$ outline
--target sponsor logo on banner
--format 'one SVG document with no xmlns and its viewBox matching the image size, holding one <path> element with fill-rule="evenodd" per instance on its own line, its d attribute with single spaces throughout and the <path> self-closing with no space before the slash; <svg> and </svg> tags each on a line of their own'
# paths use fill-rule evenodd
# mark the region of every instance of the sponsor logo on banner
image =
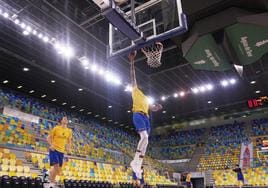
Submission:
<svg viewBox="0 0 268 188">
<path fill-rule="evenodd" d="M 241 42 L 243 46 L 247 56 L 250 57 L 254 56 L 253 55 L 252 52 L 253 52 L 251 48 L 248 43 L 248 37 L 247 36 L 243 36 L 242 38 L 241 36 L 241 41 L 239 42 Z"/>
<path fill-rule="evenodd" d="M 191 64 L 193 68 L 200 70 L 219 71 L 223 71 L 227 70 L 231 68 L 230 60 L 229 60 L 227 55 L 221 46 L 217 44 L 215 40 L 211 34 L 206 34 L 208 35 L 201 36 L 198 38 L 196 40 L 185 56 L 185 57 Z"/>
<path fill-rule="evenodd" d="M 262 56 L 268 52 L 268 27 L 261 26 L 250 24 L 238 23 L 233 25 L 226 28 L 225 31 L 231 45 L 239 61 L 239 64 L 244 65 L 250 64 L 255 62 L 261 58 Z"/>
</svg>

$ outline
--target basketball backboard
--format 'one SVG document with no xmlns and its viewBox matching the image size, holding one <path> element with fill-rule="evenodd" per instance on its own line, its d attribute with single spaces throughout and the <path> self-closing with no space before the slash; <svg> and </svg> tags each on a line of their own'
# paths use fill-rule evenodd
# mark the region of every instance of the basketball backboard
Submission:
<svg viewBox="0 0 268 188">
<path fill-rule="evenodd" d="M 124 7 L 120 7 L 121 11 L 124 11 L 125 15 L 123 20 L 131 20 L 130 27 L 138 27 L 138 32 L 137 32 L 140 36 L 139 40 L 134 41 L 129 38 L 130 35 L 125 33 L 126 29 L 118 22 L 120 21 L 113 22 L 113 17 L 110 18 L 109 35 L 109 42 L 108 57 L 112 57 L 127 54 L 133 50 L 137 50 L 156 42 L 160 42 L 172 37 L 176 35 L 179 35 L 187 31 L 186 16 L 183 14 L 181 0 L 149 0 L 144 3 L 137 5 L 137 0 L 136 0 L 135 9 L 133 7 L 134 12 L 130 10 L 131 4 Z M 135 15 L 134 20 L 132 15 Z"/>
</svg>

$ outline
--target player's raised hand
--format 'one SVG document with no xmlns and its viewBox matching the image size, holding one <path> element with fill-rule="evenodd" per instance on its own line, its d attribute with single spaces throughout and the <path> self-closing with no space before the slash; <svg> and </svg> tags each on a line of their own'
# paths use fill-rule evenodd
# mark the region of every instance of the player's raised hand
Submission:
<svg viewBox="0 0 268 188">
<path fill-rule="evenodd" d="M 128 57 L 131 63 L 134 63 L 135 58 L 137 53 L 137 51 L 135 51 L 131 52 L 128 56 Z"/>
</svg>

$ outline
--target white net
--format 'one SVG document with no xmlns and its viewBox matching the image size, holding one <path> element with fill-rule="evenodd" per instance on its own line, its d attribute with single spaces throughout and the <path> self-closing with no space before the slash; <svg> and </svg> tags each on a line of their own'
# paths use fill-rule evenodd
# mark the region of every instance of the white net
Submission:
<svg viewBox="0 0 268 188">
<path fill-rule="evenodd" d="M 156 43 L 148 47 L 142 48 L 142 51 L 147 58 L 147 64 L 152 68 L 156 68 L 160 66 L 161 66 L 161 60 L 163 49 L 163 44 L 159 42 Z"/>
</svg>

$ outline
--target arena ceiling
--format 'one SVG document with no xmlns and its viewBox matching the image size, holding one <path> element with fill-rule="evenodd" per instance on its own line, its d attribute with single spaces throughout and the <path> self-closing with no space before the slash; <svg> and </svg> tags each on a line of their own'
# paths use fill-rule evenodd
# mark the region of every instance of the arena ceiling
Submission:
<svg viewBox="0 0 268 188">
<path fill-rule="evenodd" d="M 161 68 L 154 70 L 148 68 L 143 57 L 139 54 L 137 62 L 137 75 L 139 83 L 146 93 L 158 99 L 164 106 L 163 111 L 152 114 L 154 126 L 160 126 L 174 122 L 185 121 L 240 111 L 247 109 L 246 100 L 268 94 L 267 80 L 268 76 L 268 53 L 255 63 L 245 66 L 243 78 L 240 77 L 234 69 L 222 72 L 204 71 L 196 71 L 182 56 L 182 42 L 189 37 L 197 22 L 204 20 L 221 12 L 227 11 L 231 8 L 242 9 L 253 14 L 267 12 L 268 4 L 267 0 L 235 0 L 183 0 L 183 9 L 187 16 L 189 24 L 189 32 L 181 36 L 164 41 L 165 49 L 163 55 Z M 124 91 L 124 87 L 112 85 L 93 73 L 84 69 L 78 61 L 73 59 L 67 60 L 60 57 L 55 51 L 46 44 L 31 37 L 26 37 L 22 35 L 20 30 L 5 19 L 0 18 L 0 81 L 8 80 L 9 82 L 0 86 L 10 88 L 62 107 L 97 119 L 105 123 L 131 129 L 131 98 L 130 93 Z M 129 83 L 129 65 L 126 57 L 121 57 L 111 62 L 106 60 L 106 49 L 108 42 L 108 23 L 102 16 L 98 7 L 90 0 L 50 0 L 0 0 L 18 11 L 19 16 L 32 21 L 49 33 L 53 32 L 54 36 L 72 44 L 78 54 L 87 56 L 92 58 L 104 67 L 108 67 L 121 77 L 123 84 Z M 182 90 L 190 90 L 191 87 L 205 83 L 219 83 L 224 79 L 234 78 L 238 82 L 233 86 L 224 88 L 218 87 L 211 92 L 196 95 L 190 94 L 182 98 L 169 97 L 166 101 L 161 101 L 161 96 L 171 96 L 176 92 Z M 219 42 L 223 40 L 222 30 L 216 29 L 212 32 Z M 23 71 L 23 68 L 29 68 L 29 71 Z M 122 7 L 129 8 L 124 3 Z M 23 88 L 17 88 L 20 84 Z M 32 89 L 35 93 L 29 93 Z M 251 84 L 252 80 L 257 83 Z M 41 98 L 44 94 L 47 97 Z M 260 93 L 256 93 L 259 89 Z"/>
</svg>

